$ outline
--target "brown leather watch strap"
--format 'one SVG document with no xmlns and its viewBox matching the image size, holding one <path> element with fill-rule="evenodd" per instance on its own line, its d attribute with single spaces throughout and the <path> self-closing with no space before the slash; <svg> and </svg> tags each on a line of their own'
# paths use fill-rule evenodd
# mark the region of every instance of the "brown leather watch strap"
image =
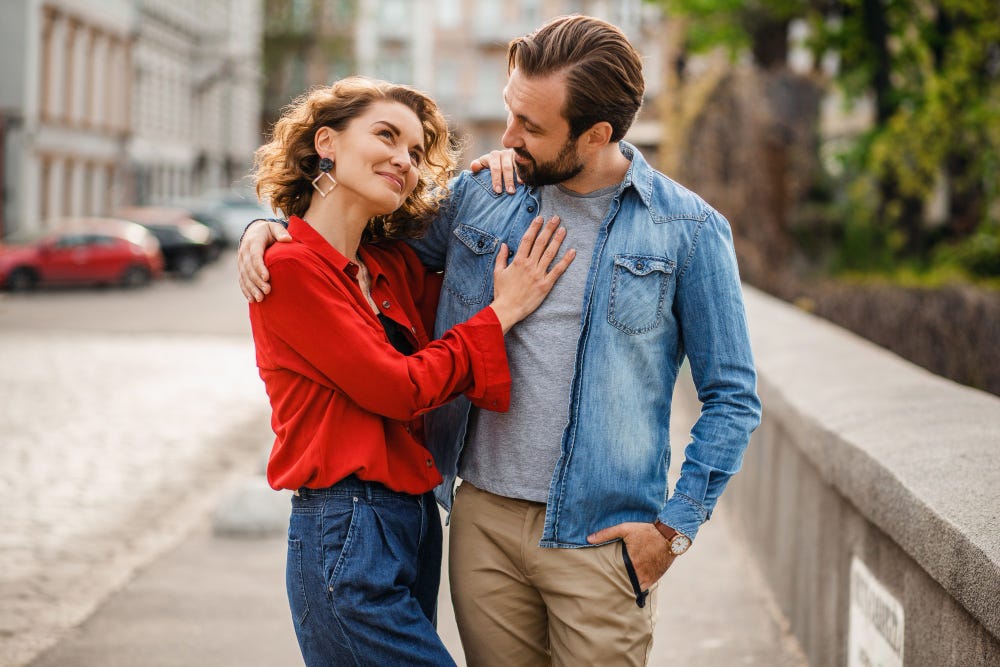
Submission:
<svg viewBox="0 0 1000 667">
<path fill-rule="evenodd" d="M 675 536 L 680 532 L 658 520 L 653 523 L 657 530 L 661 533 L 669 544 Z"/>
</svg>

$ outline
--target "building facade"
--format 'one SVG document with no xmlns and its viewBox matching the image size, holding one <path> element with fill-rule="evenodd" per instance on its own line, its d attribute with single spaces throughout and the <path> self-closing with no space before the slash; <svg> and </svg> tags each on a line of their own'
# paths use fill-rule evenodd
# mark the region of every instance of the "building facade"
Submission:
<svg viewBox="0 0 1000 667">
<path fill-rule="evenodd" d="M 484 2 L 476 0 L 265 0 L 265 66 L 267 83 L 265 125 L 273 123 L 283 105 L 311 86 L 327 84 L 345 75 L 356 73 L 410 85 L 431 93 L 448 117 L 453 131 L 464 141 L 466 160 L 499 146 L 506 119 L 501 93 L 506 81 L 506 46 L 512 38 L 530 32 L 554 16 L 575 13 L 597 16 L 621 27 L 644 57 L 648 102 L 628 138 L 653 155 L 656 151 L 661 133 L 655 104 L 659 96 L 663 42 L 663 21 L 659 7 L 639 0 L 509 0 L 505 2 Z"/>
<path fill-rule="evenodd" d="M 2 200 L 1 235 L 42 230 L 56 218 L 78 215 L 107 215 L 123 205 L 155 203 L 228 186 L 248 172 L 253 150 L 259 145 L 261 4 L 259 0 L 7 0 L 0 8 L 0 129 Z"/>
<path fill-rule="evenodd" d="M 264 0 L 263 57 L 264 84 L 263 89 L 262 125 L 266 132 L 279 117 L 281 109 L 297 96 L 314 86 L 326 84 L 357 72 L 355 53 L 355 28 L 359 11 L 359 0 Z"/>
<path fill-rule="evenodd" d="M 659 92 L 660 34 L 657 29 L 662 23 L 660 9 L 641 0 L 515 0 L 499 3 L 470 0 L 382 0 L 379 4 L 392 10 L 383 12 L 376 26 L 374 59 L 358 58 L 362 71 L 382 77 L 392 76 L 431 91 L 451 121 L 453 130 L 465 140 L 467 160 L 498 147 L 507 121 L 501 94 L 507 79 L 506 49 L 512 39 L 532 31 L 553 17 L 569 14 L 585 14 L 606 20 L 620 27 L 643 56 L 647 103 L 627 139 L 639 144 L 644 151 L 654 151 L 659 141 L 659 128 L 654 107 Z M 399 43 L 402 26 L 415 26 L 408 47 Z"/>
</svg>

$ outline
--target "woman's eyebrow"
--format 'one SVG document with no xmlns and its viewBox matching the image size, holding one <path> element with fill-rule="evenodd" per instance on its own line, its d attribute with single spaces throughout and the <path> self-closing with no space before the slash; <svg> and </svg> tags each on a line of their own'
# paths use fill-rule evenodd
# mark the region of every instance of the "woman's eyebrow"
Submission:
<svg viewBox="0 0 1000 667">
<path fill-rule="evenodd" d="M 386 120 L 378 120 L 373 123 L 373 127 L 380 125 L 384 125 L 397 137 L 401 136 L 401 130 L 391 122 Z M 417 151 L 423 156 L 426 152 L 422 144 L 423 143 L 415 143 L 412 147 L 412 149 Z"/>
<path fill-rule="evenodd" d="M 381 124 L 387 126 L 396 136 L 400 136 L 400 132 L 399 128 L 389 121 L 383 120 L 378 120 L 373 123 L 373 127 Z"/>
</svg>

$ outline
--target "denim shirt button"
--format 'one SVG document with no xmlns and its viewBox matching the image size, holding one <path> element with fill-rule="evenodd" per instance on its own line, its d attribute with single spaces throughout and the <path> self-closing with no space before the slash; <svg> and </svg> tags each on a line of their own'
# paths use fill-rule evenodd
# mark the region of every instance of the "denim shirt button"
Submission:
<svg viewBox="0 0 1000 667">
<path fill-rule="evenodd" d="M 530 213 L 534 212 L 535 208 L 533 205 L 529 205 L 526 210 Z"/>
<path fill-rule="evenodd" d="M 476 244 L 476 247 L 480 249 L 482 249 L 483 248 L 485 244 L 483 240 L 479 240 Z"/>
</svg>

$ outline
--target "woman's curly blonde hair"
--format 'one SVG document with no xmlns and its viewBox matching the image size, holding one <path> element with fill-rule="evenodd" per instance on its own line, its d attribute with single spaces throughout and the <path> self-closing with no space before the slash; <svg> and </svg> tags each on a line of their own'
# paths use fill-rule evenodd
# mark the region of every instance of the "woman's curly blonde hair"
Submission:
<svg viewBox="0 0 1000 667">
<path fill-rule="evenodd" d="M 390 214 L 372 218 L 362 240 L 369 242 L 390 239 L 416 238 L 422 235 L 448 193 L 448 180 L 456 169 L 458 149 L 448 131 L 447 123 L 434 101 L 424 94 L 410 87 L 362 77 L 348 77 L 328 86 L 317 87 L 300 96 L 284 109 L 281 117 L 274 126 L 271 140 L 256 151 L 254 157 L 254 172 L 257 196 L 287 216 L 302 216 L 309 207 L 314 191 L 311 182 L 319 172 L 314 140 L 316 132 L 323 126 L 339 131 L 344 129 L 351 120 L 362 114 L 375 102 L 390 101 L 401 103 L 415 112 L 423 127 L 425 155 L 420 167 L 420 177 L 414 190 L 399 208 Z"/>
</svg>

